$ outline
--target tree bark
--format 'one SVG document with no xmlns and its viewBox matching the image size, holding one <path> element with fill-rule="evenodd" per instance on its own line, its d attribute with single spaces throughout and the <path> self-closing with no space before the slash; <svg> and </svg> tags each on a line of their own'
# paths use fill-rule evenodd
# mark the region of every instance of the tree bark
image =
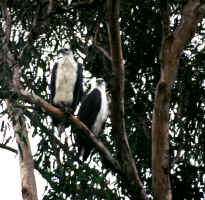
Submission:
<svg viewBox="0 0 205 200">
<path fill-rule="evenodd" d="M 169 32 L 169 22 L 168 5 L 167 1 L 161 0 L 161 10 L 163 22 L 163 36 L 161 50 L 160 54 L 161 70 L 161 77 L 157 85 L 155 92 L 155 98 L 153 114 L 152 123 L 152 183 L 154 199 L 159 200 L 172 200 L 172 195 L 169 173 L 169 107 L 170 103 L 171 87 L 173 83 L 176 79 L 176 75 L 178 71 L 180 55 L 184 47 L 191 39 L 194 35 L 196 29 L 197 21 L 202 15 L 204 11 L 204 4 L 200 4 L 200 0 L 189 0 L 183 11 L 181 22 L 174 32 Z"/>
<path fill-rule="evenodd" d="M 25 121 L 23 117 L 23 113 L 22 111 L 18 109 L 18 110 L 13 107 L 12 103 L 8 101 L 9 114 L 10 114 L 13 124 L 16 140 L 18 147 L 18 151 L 20 167 L 20 174 L 22 189 L 22 194 L 23 200 L 38 200 L 36 183 L 34 173 L 34 167 L 33 158 L 31 150 L 30 143 L 28 137 L 28 132 L 26 128 Z"/>
</svg>

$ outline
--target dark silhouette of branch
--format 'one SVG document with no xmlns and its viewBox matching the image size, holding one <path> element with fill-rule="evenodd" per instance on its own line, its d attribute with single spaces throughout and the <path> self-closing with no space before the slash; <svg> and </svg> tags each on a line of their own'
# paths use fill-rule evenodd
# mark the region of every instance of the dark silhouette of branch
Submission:
<svg viewBox="0 0 205 200">
<path fill-rule="evenodd" d="M 80 7 L 85 5 L 89 5 L 93 4 L 96 0 L 84 0 L 86 1 L 75 2 L 71 3 L 70 6 L 71 7 Z"/>
<path fill-rule="evenodd" d="M 146 119 L 145 118 L 140 116 L 136 116 L 137 122 L 138 120 L 142 128 L 143 132 L 147 139 L 151 139 L 151 130 L 147 124 L 146 123 Z"/>
<path fill-rule="evenodd" d="M 0 148 L 5 149 L 17 154 L 19 152 L 17 150 L 4 144 L 0 144 Z"/>
<path fill-rule="evenodd" d="M 105 49 L 101 47 L 96 44 L 93 45 L 106 57 L 109 61 L 112 61 L 112 58 L 111 57 Z"/>
<path fill-rule="evenodd" d="M 54 133 L 49 132 L 49 136 L 52 146 L 53 149 L 55 153 L 55 155 L 58 165 L 61 165 L 60 154 L 59 148 L 60 150 L 60 148 L 64 151 L 67 156 L 67 162 L 70 167 L 72 167 L 72 160 L 70 158 L 70 154 L 69 150 L 68 145 L 67 143 L 63 144 L 55 135 L 52 134 Z"/>
<path fill-rule="evenodd" d="M 168 2 L 167 0 L 160 0 L 160 9 L 162 20 L 162 24 L 163 36 L 166 37 L 168 36 L 169 32 L 170 24 L 170 20 L 169 18 L 170 14 Z"/>
</svg>

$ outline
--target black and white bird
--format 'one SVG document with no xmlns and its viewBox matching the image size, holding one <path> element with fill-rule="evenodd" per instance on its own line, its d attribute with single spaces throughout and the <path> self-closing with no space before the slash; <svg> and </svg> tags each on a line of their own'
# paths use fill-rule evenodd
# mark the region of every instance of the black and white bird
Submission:
<svg viewBox="0 0 205 200">
<path fill-rule="evenodd" d="M 57 62 L 54 65 L 51 76 L 50 87 L 51 96 L 50 97 L 51 104 L 59 108 L 63 111 L 70 111 L 74 112 L 81 99 L 83 95 L 83 86 L 82 88 L 83 74 L 82 76 L 83 70 L 82 65 L 74 60 L 73 54 L 71 50 L 66 48 L 63 48 L 58 51 L 58 54 L 62 54 L 62 58 Z M 61 121 L 53 118 L 53 122 L 54 126 L 57 126 L 62 123 Z"/>
<path fill-rule="evenodd" d="M 78 117 L 93 133 L 97 136 L 101 133 L 104 127 L 106 120 L 108 116 L 108 103 L 106 95 L 106 91 L 105 82 L 101 79 L 97 79 L 96 82 L 96 88 L 93 89 L 86 97 L 83 101 L 78 113 Z M 93 146 L 91 141 L 83 134 L 79 133 L 80 129 L 76 135 L 76 145 L 78 149 L 78 153 L 80 158 L 82 155 L 82 157 L 85 162 L 93 149 Z"/>
</svg>

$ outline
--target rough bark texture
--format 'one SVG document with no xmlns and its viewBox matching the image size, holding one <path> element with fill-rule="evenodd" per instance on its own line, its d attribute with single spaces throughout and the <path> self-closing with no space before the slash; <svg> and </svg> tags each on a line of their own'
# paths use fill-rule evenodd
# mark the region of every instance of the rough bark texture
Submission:
<svg viewBox="0 0 205 200">
<path fill-rule="evenodd" d="M 112 92 L 111 97 L 113 102 L 111 108 L 112 108 L 111 112 L 112 112 L 111 118 L 112 122 L 112 133 L 116 141 L 116 145 L 117 149 L 118 157 L 123 172 L 122 177 L 126 187 L 129 192 L 131 199 L 146 199 L 146 196 L 144 192 L 142 184 L 139 178 L 135 163 L 133 158 L 131 154 L 130 148 L 128 142 L 125 126 L 124 115 L 124 89 L 125 85 L 124 80 L 124 70 L 122 50 L 120 32 L 119 16 L 120 8 L 120 0 L 111 0 L 107 2 L 108 16 L 108 28 L 110 47 L 111 51 L 112 63 L 112 68 L 113 78 L 111 82 L 112 84 Z"/>
<path fill-rule="evenodd" d="M 204 11 L 204 5 L 198 0 L 193 1 L 189 0 L 187 4 L 184 9 L 180 24 L 174 32 L 169 32 L 169 18 L 167 2 L 161 1 L 161 10 L 163 21 L 163 37 L 160 55 L 161 69 L 161 77 L 156 88 L 155 93 L 155 98 L 152 123 L 152 179 L 153 191 L 154 199 L 159 200 L 171 200 L 172 196 L 170 180 L 169 173 L 169 107 L 171 91 L 171 87 L 176 78 L 177 71 L 178 71 L 180 55 L 185 45 L 190 41 L 193 36 L 195 32 L 198 18 L 202 16 Z"/>
<path fill-rule="evenodd" d="M 34 173 L 34 167 L 32 154 L 30 144 L 28 137 L 28 132 L 26 128 L 25 121 L 22 117 L 23 117 L 23 114 L 21 110 L 17 110 L 13 107 L 11 102 L 8 103 L 9 111 L 10 115 L 12 116 L 14 129 L 16 140 L 18 146 L 18 150 L 20 167 L 20 174 L 22 190 L 22 194 L 23 200 L 38 200 L 37 195 L 37 190 L 35 178 Z"/>
</svg>

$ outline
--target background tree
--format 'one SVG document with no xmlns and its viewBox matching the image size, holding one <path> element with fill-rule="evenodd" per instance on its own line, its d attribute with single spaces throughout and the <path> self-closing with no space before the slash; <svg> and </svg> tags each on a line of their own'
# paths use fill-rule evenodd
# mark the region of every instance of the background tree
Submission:
<svg viewBox="0 0 205 200">
<path fill-rule="evenodd" d="M 123 199 L 127 197 L 131 199 L 192 199 L 199 199 L 203 197 L 205 190 L 204 184 L 205 180 L 204 161 L 205 144 L 204 140 L 205 102 L 204 22 L 203 18 L 205 10 L 204 2 L 199 0 L 179 1 L 101 1 L 94 0 L 82 1 L 62 1 L 52 0 L 34 1 L 29 0 L 23 1 L 1 1 L 1 44 L 2 50 L 0 54 L 1 74 L 0 91 L 2 110 L 1 117 L 8 113 L 13 124 L 17 141 L 23 142 L 19 146 L 19 153 L 22 161 L 34 159 L 34 166 L 49 183 L 44 199 L 104 199 Z M 57 117 L 67 117 L 61 111 L 47 103 L 49 99 L 48 85 L 50 71 L 52 67 L 51 61 L 56 57 L 55 53 L 62 46 L 68 45 L 73 49 L 76 58 L 83 63 L 84 67 L 92 76 L 84 78 L 87 86 L 91 77 L 103 77 L 106 81 L 108 86 L 108 92 L 111 98 L 111 120 L 106 124 L 106 129 L 100 139 L 95 137 L 76 117 L 70 114 L 68 118 L 74 126 L 80 126 L 86 135 L 92 140 L 98 153 L 92 156 L 91 162 L 84 163 L 77 161 L 75 148 L 68 138 L 72 137 L 69 129 L 60 137 L 52 125 L 49 115 L 53 115 Z M 37 151 L 33 157 L 22 156 L 24 151 L 29 153 L 29 142 L 27 138 L 27 131 L 34 136 L 41 136 Z M 37 199 L 35 191 L 35 181 L 29 182 L 22 178 L 22 191 L 24 198 Z M 3 142 L 0 147 L 10 149 L 8 142 Z M 3 132 L 6 128 L 6 121 L 0 125 Z M 32 174 L 33 165 L 29 168 Z M 9 134 L 1 137 L 9 138 Z M 111 174 L 112 180 L 107 179 Z"/>
</svg>

